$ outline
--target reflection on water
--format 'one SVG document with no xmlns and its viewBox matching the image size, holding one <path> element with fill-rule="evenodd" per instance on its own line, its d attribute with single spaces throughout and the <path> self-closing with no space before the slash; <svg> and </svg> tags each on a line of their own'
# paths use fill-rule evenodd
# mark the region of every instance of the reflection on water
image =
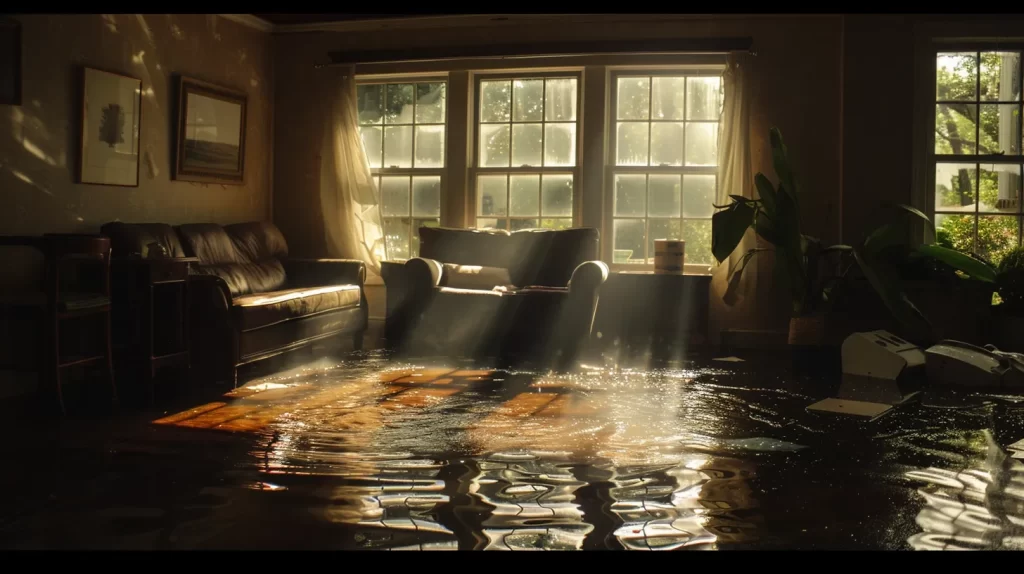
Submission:
<svg viewBox="0 0 1024 574">
<path fill-rule="evenodd" d="M 1007 456 L 988 432 L 984 432 L 987 455 L 974 467 L 957 471 L 936 468 L 907 472 L 907 478 L 928 483 L 918 491 L 926 503 L 915 519 L 924 532 L 912 535 L 908 541 L 913 548 L 922 550 L 969 549 L 993 550 L 997 549 L 1024 550 L 1024 464 Z"/>
</svg>

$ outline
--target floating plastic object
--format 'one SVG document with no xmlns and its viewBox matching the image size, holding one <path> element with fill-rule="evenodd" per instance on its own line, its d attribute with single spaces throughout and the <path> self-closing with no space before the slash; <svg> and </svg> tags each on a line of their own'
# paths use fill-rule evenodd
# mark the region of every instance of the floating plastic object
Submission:
<svg viewBox="0 0 1024 574">
<path fill-rule="evenodd" d="M 841 349 L 843 374 L 882 379 L 894 380 L 922 370 L 925 363 L 925 355 L 921 349 L 889 332 L 881 330 L 851 334 L 844 342 Z"/>
</svg>

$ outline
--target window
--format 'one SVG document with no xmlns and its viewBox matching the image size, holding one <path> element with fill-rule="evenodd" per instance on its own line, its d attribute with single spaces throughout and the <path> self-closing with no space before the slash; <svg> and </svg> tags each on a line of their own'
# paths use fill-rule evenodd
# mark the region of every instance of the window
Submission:
<svg viewBox="0 0 1024 574">
<path fill-rule="evenodd" d="M 970 51 L 966 52 L 939 52 L 936 57 L 934 148 L 934 213 L 938 241 L 963 251 L 977 253 L 996 263 L 1011 249 L 1020 244 L 1022 219 L 1021 180 L 1023 160 L 1021 143 L 1021 51 Z"/>
<path fill-rule="evenodd" d="M 655 239 L 685 239 L 687 264 L 711 265 L 711 220 L 717 187 L 718 133 L 723 96 L 720 70 L 683 72 L 646 73 L 623 72 L 613 75 L 609 142 L 611 167 L 608 182 L 611 198 L 612 264 L 653 264 Z"/>
<path fill-rule="evenodd" d="M 475 183 L 476 227 L 513 230 L 531 228 L 567 228 L 573 225 L 575 185 L 578 180 L 578 77 L 562 75 L 523 77 L 481 77 L 477 84 L 477 100 Z"/>
<path fill-rule="evenodd" d="M 434 80 L 397 83 L 363 83 L 357 86 L 360 132 L 367 158 L 381 194 L 381 206 L 388 257 L 393 260 L 402 260 L 418 254 L 418 229 L 423 226 L 438 226 L 440 221 L 441 198 L 444 182 L 446 119 L 446 82 Z"/>
</svg>

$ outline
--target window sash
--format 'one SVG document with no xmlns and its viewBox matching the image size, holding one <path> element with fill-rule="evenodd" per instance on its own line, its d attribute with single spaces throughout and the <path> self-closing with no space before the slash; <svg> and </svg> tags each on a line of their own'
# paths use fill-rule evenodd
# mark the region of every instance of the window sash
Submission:
<svg viewBox="0 0 1024 574">
<path fill-rule="evenodd" d="M 654 69 L 637 67 L 610 70 L 608 86 L 606 136 L 605 181 L 604 190 L 605 210 L 603 258 L 613 271 L 648 271 L 654 268 L 652 254 L 651 263 L 647 263 L 650 240 L 649 231 L 651 221 L 679 221 L 682 227 L 688 221 L 710 221 L 710 218 L 686 218 L 681 211 L 679 217 L 652 217 L 648 215 L 649 205 L 645 207 L 645 216 L 615 216 L 615 175 L 621 174 L 654 175 L 682 175 L 693 174 L 717 176 L 718 166 L 617 165 L 618 123 L 631 121 L 648 123 L 648 163 L 650 163 L 650 126 L 659 123 L 709 123 L 720 124 L 721 120 L 660 119 L 651 117 L 650 112 L 646 120 L 618 120 L 618 82 L 620 78 L 697 77 L 708 77 L 721 78 L 725 69 L 723 65 L 708 64 Z M 627 219 L 644 221 L 644 263 L 614 263 L 614 221 Z M 684 263 L 684 273 L 708 274 L 712 265 L 696 263 Z M 653 81 L 649 88 L 649 106 L 653 106 Z M 684 107 L 688 103 L 684 94 Z"/>
<path fill-rule="evenodd" d="M 579 225 L 581 205 L 581 185 L 580 178 L 582 159 L 583 78 L 581 70 L 574 69 L 565 71 L 556 71 L 477 73 L 473 75 L 473 136 L 470 143 L 473 147 L 469 171 L 468 208 L 468 228 L 478 228 L 477 219 L 519 220 L 536 219 L 572 219 L 572 225 Z M 511 126 L 529 124 L 547 125 L 571 123 L 575 125 L 575 160 L 573 166 L 512 166 L 510 157 L 510 167 L 480 167 L 480 126 L 485 125 L 506 125 Z M 498 81 L 511 81 L 530 79 L 571 79 L 576 79 L 576 118 L 571 122 L 546 120 L 546 113 L 539 121 L 516 121 L 511 109 L 509 121 L 495 122 L 485 122 L 481 120 L 481 86 L 483 82 Z M 539 206 L 537 216 L 514 216 L 508 215 L 497 217 L 479 215 L 479 175 L 572 175 L 572 216 L 544 217 Z M 511 189 L 506 187 L 506 214 L 510 199 Z M 513 93 L 510 105 L 515 105 Z M 511 132 L 509 151 L 511 155 Z M 546 93 L 543 101 L 546 107 Z"/>
<path fill-rule="evenodd" d="M 1024 198 L 1018 193 L 1016 210 L 1012 211 L 982 211 L 980 192 L 980 171 L 976 173 L 974 181 L 975 195 L 972 209 L 959 211 L 936 206 L 937 183 L 936 178 L 937 166 L 944 164 L 974 164 L 978 170 L 982 165 L 1020 165 L 1024 169 L 1024 142 L 1018 142 L 1018 154 L 939 154 L 935 152 L 937 127 L 936 106 L 944 104 L 979 106 L 979 115 L 975 123 L 975 152 L 980 147 L 982 123 L 980 116 L 980 105 L 1017 105 L 1024 112 L 1024 43 L 988 42 L 965 43 L 934 43 L 929 51 L 927 90 L 923 90 L 927 96 L 928 128 L 925 153 L 927 168 L 924 175 L 924 205 L 934 224 L 939 215 L 971 217 L 973 225 L 971 243 L 972 251 L 979 251 L 979 220 L 991 216 L 1017 219 L 1017 246 L 1024 244 Z M 1017 100 L 982 100 L 981 87 L 981 54 L 985 52 L 1019 52 L 1017 75 L 1021 87 Z M 979 62 L 975 71 L 975 96 L 969 100 L 939 100 L 936 93 L 938 84 L 937 57 L 943 53 L 975 54 Z M 1024 136 L 1024 113 L 1019 113 L 1017 120 L 1017 136 Z M 1020 177 L 1024 179 L 1024 170 Z"/>
</svg>

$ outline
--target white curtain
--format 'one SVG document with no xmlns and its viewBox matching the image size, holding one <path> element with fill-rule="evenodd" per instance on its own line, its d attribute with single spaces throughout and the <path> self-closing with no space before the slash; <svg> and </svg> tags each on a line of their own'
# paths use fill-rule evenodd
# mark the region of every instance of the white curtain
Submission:
<svg viewBox="0 0 1024 574">
<path fill-rule="evenodd" d="M 358 113 L 354 67 L 330 67 L 323 70 L 323 101 L 326 112 L 323 127 L 320 167 L 320 198 L 328 252 L 331 257 L 357 259 L 365 262 L 369 273 L 380 276 L 381 261 L 387 258 L 380 208 L 380 195 L 364 152 L 358 126 Z"/>
<path fill-rule="evenodd" d="M 754 198 L 754 191 L 750 142 L 750 107 L 752 99 L 750 75 L 751 53 L 730 53 L 726 70 L 723 74 L 724 100 L 720 125 L 718 159 L 718 187 L 716 205 L 723 205 L 731 201 L 730 194 Z M 720 342 L 720 334 L 724 329 L 749 327 L 754 319 L 755 307 L 753 299 L 757 289 L 757 260 L 750 261 L 741 275 L 730 283 L 729 276 L 740 265 L 743 255 L 758 244 L 754 230 L 749 230 L 731 256 L 713 269 L 710 293 L 710 337 L 713 344 Z"/>
</svg>

